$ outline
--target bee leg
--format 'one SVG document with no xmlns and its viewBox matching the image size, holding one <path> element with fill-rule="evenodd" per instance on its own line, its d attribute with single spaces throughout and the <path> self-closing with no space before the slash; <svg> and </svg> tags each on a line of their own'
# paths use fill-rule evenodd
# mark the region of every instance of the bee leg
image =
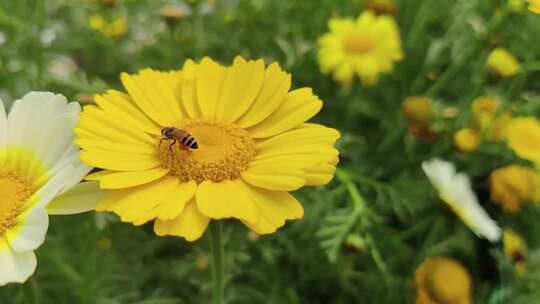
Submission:
<svg viewBox="0 0 540 304">
<path fill-rule="evenodd" d="M 160 148 L 163 141 L 166 140 L 165 138 L 161 137 L 158 147 Z"/>
<path fill-rule="evenodd" d="M 169 149 L 171 153 L 173 160 L 174 162 L 174 153 L 172 149 L 172 148 L 176 142 L 176 138 L 169 146 Z"/>
</svg>

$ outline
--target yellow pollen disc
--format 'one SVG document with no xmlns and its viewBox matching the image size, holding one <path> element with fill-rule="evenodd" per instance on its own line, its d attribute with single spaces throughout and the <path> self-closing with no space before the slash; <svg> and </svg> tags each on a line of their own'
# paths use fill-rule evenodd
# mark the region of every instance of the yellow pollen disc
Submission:
<svg viewBox="0 0 540 304">
<path fill-rule="evenodd" d="M 172 147 L 172 154 L 169 148 L 173 141 L 165 141 L 159 146 L 158 144 L 159 155 L 164 167 L 169 168 L 171 174 L 177 176 L 184 181 L 194 180 L 198 183 L 207 180 L 215 182 L 236 179 L 248 166 L 251 159 L 255 156 L 256 150 L 254 141 L 250 138 L 248 132 L 233 124 L 227 123 L 188 120 L 181 128 L 189 133 L 194 137 L 198 144 L 198 149 L 187 151 L 177 142 Z"/>
<path fill-rule="evenodd" d="M 17 223 L 17 218 L 24 210 L 24 206 L 27 201 L 32 195 L 32 189 L 28 183 L 13 173 L 8 171 L 0 171 L 0 237 L 4 235 L 8 231 L 14 228 Z"/>
<path fill-rule="evenodd" d="M 361 34 L 355 33 L 356 34 L 351 34 L 345 38 L 343 45 L 345 51 L 350 54 L 363 54 L 371 52 L 375 48 L 375 44 L 372 38 L 365 34 Z"/>
</svg>

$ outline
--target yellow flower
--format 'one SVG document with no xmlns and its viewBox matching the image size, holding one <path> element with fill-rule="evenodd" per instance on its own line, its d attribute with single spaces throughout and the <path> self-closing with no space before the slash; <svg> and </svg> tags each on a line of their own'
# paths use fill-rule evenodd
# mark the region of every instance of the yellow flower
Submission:
<svg viewBox="0 0 540 304">
<path fill-rule="evenodd" d="M 318 57 L 320 66 L 323 73 L 333 72 L 334 79 L 346 86 L 351 86 L 355 73 L 360 77 L 364 85 L 374 85 L 378 80 L 379 74 L 391 71 L 395 62 L 403 59 L 399 30 L 393 18 L 389 16 L 376 16 L 370 11 L 365 11 L 355 20 L 348 18 L 337 18 L 330 20 L 329 25 L 330 31 L 319 38 L 319 48 Z"/>
<path fill-rule="evenodd" d="M 540 0 L 529 0 L 529 5 L 528 9 L 532 12 L 538 14 L 540 14 Z"/>
<path fill-rule="evenodd" d="M 420 266 L 415 273 L 415 284 L 417 297 L 416 304 L 444 304 L 448 303 L 459 304 L 467 304 L 472 303 L 471 297 L 472 295 L 472 279 L 470 273 L 463 265 L 452 259 L 444 257 L 427 258 Z"/>
<path fill-rule="evenodd" d="M 505 137 L 510 147 L 520 157 L 536 163 L 540 162 L 540 123 L 535 117 L 518 117 L 511 120 L 505 132 Z"/>
<path fill-rule="evenodd" d="M 511 114 L 507 110 L 497 115 L 497 110 L 498 112 L 501 103 L 496 97 L 485 95 L 477 98 L 473 101 L 472 106 L 473 117 L 472 124 L 473 128 L 479 132 L 484 133 L 489 141 L 498 141 L 503 139 L 505 130 L 511 119 Z"/>
<path fill-rule="evenodd" d="M 332 147 L 340 134 L 334 129 L 306 122 L 321 109 L 322 103 L 309 87 L 290 91 L 291 77 L 275 63 L 266 67 L 262 60 L 248 61 L 238 56 L 231 67 L 223 67 L 207 57 L 197 64 L 188 59 L 181 71 L 163 72 L 146 69 L 134 75 L 123 73 L 120 78 L 128 94 L 113 90 L 95 97 L 97 106 L 86 106 L 82 113 L 75 143 L 82 147 L 81 160 L 106 170 L 90 175 L 89 179 L 100 181 L 100 187 L 108 190 L 96 210 L 116 212 L 122 221 L 140 225 L 155 219 L 154 228 L 156 234 L 181 236 L 190 241 L 198 239 L 205 230 L 210 219 L 236 218 L 258 234 L 273 233 L 288 220 L 302 218 L 304 209 L 290 193 L 304 186 L 326 184 L 332 179 L 338 159 L 338 151 Z M 198 148 L 194 150 L 174 140 L 161 140 L 163 128 L 173 127 L 184 130 L 194 138 Z M 191 139 L 188 145 L 194 147 Z"/>
<path fill-rule="evenodd" d="M 378 14 L 396 15 L 398 8 L 395 0 L 367 0 L 365 4 L 366 9 L 368 9 L 373 11 Z"/>
<path fill-rule="evenodd" d="M 520 65 L 516 58 L 507 50 L 503 48 L 495 48 L 489 55 L 487 61 L 487 66 L 489 70 L 501 77 L 510 77 L 514 75 L 519 71 Z"/>
<path fill-rule="evenodd" d="M 94 30 L 99 32 L 105 36 L 113 38 L 120 38 L 125 35 L 128 29 L 128 25 L 126 17 L 117 17 L 110 22 L 106 20 L 100 15 L 93 15 L 89 17 L 89 27 Z"/>
<path fill-rule="evenodd" d="M 407 123 L 409 132 L 414 136 L 428 140 L 434 138 L 435 134 L 430 129 L 435 117 L 432 104 L 429 98 L 422 96 L 410 96 L 402 104 L 402 111 Z"/>
<path fill-rule="evenodd" d="M 527 254 L 527 246 L 525 241 L 513 230 L 508 228 L 503 228 L 503 237 L 504 251 L 507 256 L 511 258 L 514 263 L 517 274 L 523 274 L 525 271 L 525 258 Z"/>
<path fill-rule="evenodd" d="M 476 150 L 476 149 L 480 143 L 480 135 L 475 130 L 468 128 L 463 128 L 454 134 L 454 144 L 460 151 L 465 152 L 470 152 Z"/>
<path fill-rule="evenodd" d="M 534 194 L 535 179 L 535 171 L 527 167 L 518 165 L 510 165 L 494 170 L 490 175 L 490 196 L 492 201 L 501 205 L 506 212 L 513 213 L 517 212 L 521 209 L 523 204 Z"/>
</svg>

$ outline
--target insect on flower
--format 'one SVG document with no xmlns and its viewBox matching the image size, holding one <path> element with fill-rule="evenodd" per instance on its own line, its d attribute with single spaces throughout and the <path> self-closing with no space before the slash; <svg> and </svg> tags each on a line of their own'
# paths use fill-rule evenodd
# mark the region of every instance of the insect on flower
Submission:
<svg viewBox="0 0 540 304">
<path fill-rule="evenodd" d="M 161 136 L 160 145 L 165 140 L 172 140 L 173 142 L 169 145 L 169 149 L 174 158 L 172 148 L 176 142 L 180 142 L 180 149 L 190 152 L 189 151 L 198 149 L 198 144 L 194 137 L 185 130 L 173 127 L 166 127 L 161 130 Z"/>
</svg>

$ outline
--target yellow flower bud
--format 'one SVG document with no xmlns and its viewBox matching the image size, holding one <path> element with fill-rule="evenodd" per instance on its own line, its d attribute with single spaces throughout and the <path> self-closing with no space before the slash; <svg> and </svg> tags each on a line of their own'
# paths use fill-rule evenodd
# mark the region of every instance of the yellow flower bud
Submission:
<svg viewBox="0 0 540 304">
<path fill-rule="evenodd" d="M 481 133 L 484 133 L 489 141 L 498 141 L 503 139 L 506 128 L 512 117 L 510 112 L 506 111 L 496 115 L 501 103 L 496 97 L 484 95 L 475 99 L 472 104 L 472 112 L 473 116 L 472 121 L 472 127 Z"/>
<path fill-rule="evenodd" d="M 500 204 L 503 210 L 509 213 L 514 213 L 519 211 L 527 200 L 531 198 L 534 193 L 534 179 L 535 171 L 527 167 L 518 165 L 510 165 L 494 170 L 491 174 L 489 179 L 490 185 L 490 196 L 492 201 L 498 204 Z"/>
<path fill-rule="evenodd" d="M 540 123 L 535 117 L 519 117 L 512 119 L 506 128 L 504 135 L 510 148 L 520 157 L 536 163 L 540 163 Z"/>
<path fill-rule="evenodd" d="M 416 301 L 417 304 L 437 304 L 450 303 L 471 304 L 472 284 L 471 275 L 465 267 L 456 261 L 452 259 L 444 257 L 435 257 L 433 258 L 428 258 L 420 265 L 415 274 L 415 283 L 417 296 Z"/>
<path fill-rule="evenodd" d="M 500 101 L 494 97 L 485 95 L 477 98 L 472 102 L 472 107 L 473 119 L 472 123 L 474 128 L 478 130 L 483 130 L 487 128 L 490 124 L 500 104 Z"/>
<path fill-rule="evenodd" d="M 423 96 L 410 96 L 402 104 L 402 111 L 407 123 L 409 131 L 412 135 L 421 138 L 428 140 L 433 139 L 435 135 L 430 129 L 431 126 L 435 119 L 435 116 L 431 100 Z"/>
<path fill-rule="evenodd" d="M 525 258 L 527 254 L 527 246 L 525 242 L 516 232 L 506 227 L 503 231 L 503 239 L 504 251 L 506 255 L 511 258 L 514 263 L 515 269 L 518 274 L 522 274 L 526 271 L 525 264 Z"/>
<path fill-rule="evenodd" d="M 510 77 L 514 75 L 519 71 L 520 65 L 516 58 L 509 52 L 503 48 L 497 48 L 492 51 L 488 57 L 487 62 L 487 66 L 489 70 L 501 77 Z"/>
<path fill-rule="evenodd" d="M 476 150 L 480 142 L 480 135 L 475 130 L 468 128 L 463 128 L 454 134 L 454 144 L 460 151 L 465 152 L 470 152 Z"/>
<path fill-rule="evenodd" d="M 408 123 L 412 123 L 424 126 L 429 126 L 433 121 L 435 117 L 431 100 L 426 97 L 422 96 L 411 96 L 404 101 L 402 105 L 402 110 L 405 117 Z"/>
</svg>

